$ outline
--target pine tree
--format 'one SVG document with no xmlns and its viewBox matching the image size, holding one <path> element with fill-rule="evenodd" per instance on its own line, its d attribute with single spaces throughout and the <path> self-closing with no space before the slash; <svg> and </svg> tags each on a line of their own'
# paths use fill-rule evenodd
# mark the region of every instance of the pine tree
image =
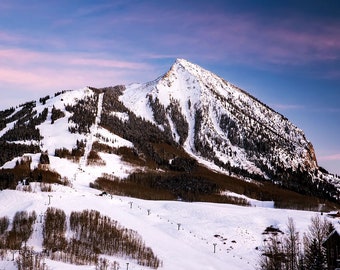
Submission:
<svg viewBox="0 0 340 270">
<path fill-rule="evenodd" d="M 324 250 L 320 250 L 317 239 L 315 237 L 306 248 L 305 251 L 305 263 L 306 269 L 313 270 L 321 270 L 325 269 L 325 255 L 323 251 Z"/>
</svg>

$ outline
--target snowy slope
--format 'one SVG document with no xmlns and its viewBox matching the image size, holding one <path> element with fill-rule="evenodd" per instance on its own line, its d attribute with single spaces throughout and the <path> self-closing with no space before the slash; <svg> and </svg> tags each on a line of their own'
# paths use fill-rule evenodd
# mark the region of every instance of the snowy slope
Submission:
<svg viewBox="0 0 340 270">
<path fill-rule="evenodd" d="M 107 98 L 113 90 L 109 88 L 97 91 L 90 87 L 73 91 L 65 91 L 60 94 L 47 98 L 44 102 L 36 101 L 31 113 L 35 117 L 47 109 L 47 119 L 35 127 L 40 131 L 40 138 L 34 140 L 6 139 L 7 143 L 18 144 L 35 145 L 42 151 L 47 151 L 52 157 L 57 149 L 67 149 L 71 151 L 81 141 L 85 142 L 88 154 L 94 141 L 98 141 L 117 148 L 121 144 L 111 145 L 116 141 L 117 133 L 104 129 L 100 121 L 102 116 L 108 117 L 113 116 L 119 119 L 123 124 L 129 121 L 129 112 L 153 124 L 183 147 L 185 151 L 198 161 L 213 169 L 242 178 L 257 178 L 274 180 L 279 182 L 288 178 L 297 179 L 286 174 L 289 169 L 293 175 L 305 171 L 312 178 L 317 176 L 318 180 L 326 177 L 318 171 L 317 161 L 312 145 L 306 138 L 302 130 L 297 127 L 287 119 L 247 93 L 207 70 L 189 62 L 183 59 L 178 59 L 167 73 L 154 81 L 142 84 L 133 84 L 125 86 L 125 90 L 118 93 L 115 99 L 126 107 L 122 110 L 102 111 L 103 104 L 110 102 Z M 93 124 L 88 129 L 84 128 L 78 132 L 69 130 L 76 129 L 79 123 L 75 123 L 73 118 L 75 114 L 69 107 L 83 105 L 91 99 L 95 100 L 88 110 L 94 117 Z M 20 107 L 4 119 L 5 126 L 0 129 L 0 142 L 5 134 L 14 129 L 20 119 L 14 118 L 24 109 Z M 53 109 L 60 110 L 65 115 L 52 123 L 51 118 Z M 125 140 L 124 146 L 134 147 L 134 143 L 119 136 L 118 141 Z"/>
<path fill-rule="evenodd" d="M 124 105 L 141 117 L 158 124 L 154 117 L 160 112 L 154 112 L 150 100 L 158 102 L 165 108 L 167 121 L 161 124 L 170 127 L 175 140 L 179 141 L 180 137 L 177 132 L 173 117 L 169 112 L 174 103 L 178 104 L 179 110 L 188 125 L 188 135 L 183 145 L 187 152 L 202 157 L 211 161 L 216 158 L 223 163 L 242 168 L 249 172 L 270 178 L 267 172 L 260 167 L 267 166 L 269 171 L 276 171 L 272 166 L 272 155 L 279 160 L 280 166 L 287 167 L 297 170 L 300 165 L 305 169 L 312 170 L 317 169 L 317 162 L 312 145 L 306 139 L 304 133 L 285 118 L 242 90 L 236 87 L 214 74 L 194 64 L 182 59 L 178 59 L 165 75 L 150 83 L 128 86 L 120 98 Z M 203 155 L 201 148 L 207 147 L 213 151 L 207 155 Z M 264 150 L 262 144 L 267 144 L 270 149 Z M 198 129 L 197 117 L 200 117 L 200 128 Z M 198 141 L 204 141 L 202 146 Z"/>
<path fill-rule="evenodd" d="M 23 156 L 32 157 L 31 170 L 39 167 L 41 152 L 48 152 L 50 163 L 44 167 L 57 172 L 72 183 L 69 187 L 53 185 L 52 192 L 40 192 L 39 183 L 31 182 L 32 192 L 23 192 L 23 187 L 19 184 L 16 190 L 0 190 L 0 217 L 6 215 L 12 218 L 17 210 L 37 211 L 38 217 L 50 206 L 63 209 L 68 215 L 73 211 L 88 209 L 97 210 L 127 227 L 137 231 L 163 262 L 161 269 L 171 270 L 186 269 L 255 269 L 261 252 L 256 249 L 264 243 L 262 233 L 266 227 L 273 225 L 284 231 L 288 217 L 293 217 L 300 232 L 306 231 L 311 217 L 317 213 L 272 208 L 275 202 L 260 202 L 225 190 L 223 194 L 246 198 L 253 207 L 243 207 L 225 204 L 189 203 L 178 201 L 147 201 L 133 198 L 114 196 L 97 196 L 101 191 L 89 188 L 89 184 L 105 174 L 118 178 L 122 181 L 133 172 L 153 169 L 126 162 L 116 151 L 121 148 L 130 149 L 141 159 L 148 158 L 140 145 L 139 137 L 134 141 L 127 138 L 137 138 L 131 133 L 125 133 L 121 130 L 109 130 L 108 123 L 114 120 L 113 128 L 118 127 L 135 129 L 141 133 L 147 133 L 146 127 L 152 122 L 160 133 L 154 132 L 152 136 L 170 136 L 175 143 L 171 146 L 184 149 L 189 155 L 208 168 L 243 178 L 255 176 L 273 180 L 289 176 L 282 173 L 288 171 L 301 171 L 314 176 L 313 181 L 325 181 L 340 186 L 338 178 L 319 171 L 313 149 L 302 131 L 282 116 L 248 94 L 208 71 L 179 58 L 165 75 L 150 83 L 127 85 L 124 90 L 86 88 L 74 91 L 66 91 L 42 101 L 35 101 L 34 105 L 17 107 L 5 117 L 0 132 L 0 144 L 5 140 L 6 145 L 38 146 L 38 151 L 15 155 L 4 162 L 0 169 L 14 168 Z M 22 133 L 7 135 L 19 125 L 26 125 L 47 110 L 47 117 L 34 126 L 39 132 L 40 137 L 32 139 L 19 139 Z M 55 154 L 56 150 L 64 148 L 71 152 L 81 140 L 85 145 L 81 156 L 77 159 L 58 158 Z M 38 251 L 42 250 L 42 223 L 36 223 L 33 235 L 28 244 Z M 97 151 L 102 163 L 98 165 L 88 165 L 88 155 L 96 144 L 108 147 L 109 151 Z M 49 269 L 94 269 L 94 266 L 77 266 L 46 260 Z M 128 262 L 130 269 L 145 269 L 132 260 L 123 257 L 109 258 L 118 261 L 123 270 Z M 9 253 L 0 264 L 0 268 L 15 269 Z M 52 123 L 52 110 L 59 110 L 62 116 Z M 85 128 L 78 129 L 86 117 Z M 131 117 L 141 117 L 137 120 L 133 122 Z"/>
<path fill-rule="evenodd" d="M 254 207 L 241 207 L 222 204 L 172 202 L 166 201 L 148 201 L 116 196 L 98 197 L 98 191 L 84 187 L 81 182 L 75 181 L 72 188 L 54 186 L 54 192 L 48 193 L 35 192 L 31 193 L 7 190 L 0 192 L 0 215 L 12 217 L 16 211 L 24 210 L 29 211 L 36 211 L 39 221 L 39 216 L 46 211 L 47 207 L 56 207 L 64 210 L 67 215 L 74 211 L 80 211 L 86 209 L 94 209 L 118 221 L 124 226 L 135 230 L 141 234 L 147 245 L 151 246 L 156 255 L 163 261 L 163 265 L 160 269 L 168 270 L 191 269 L 229 269 L 238 270 L 255 269 L 260 255 L 256 248 L 263 244 L 263 239 L 262 233 L 266 227 L 273 225 L 284 231 L 288 217 L 293 217 L 299 231 L 305 231 L 310 223 L 310 218 L 317 213 L 310 212 Z M 40 223 L 36 223 L 34 233 L 28 243 L 37 251 L 41 251 L 42 228 Z M 74 266 L 46 260 L 47 266 L 52 269 L 94 269 L 94 266 Z M 138 265 L 132 260 L 113 257 L 109 259 L 118 261 L 124 270 L 127 262 L 129 262 L 129 269 L 149 269 Z M 15 269 L 13 265 L 5 259 L 0 263 L 0 267 L 6 267 L 6 269 Z M 31 183 L 32 187 L 37 186 L 37 183 Z M 49 195 L 53 195 L 49 204 Z M 214 253 L 214 244 L 216 244 L 216 253 Z M 8 254 L 9 259 L 13 254 Z M 149 216 L 147 210 L 151 211 Z M 132 208 L 129 206 L 132 201 Z"/>
</svg>

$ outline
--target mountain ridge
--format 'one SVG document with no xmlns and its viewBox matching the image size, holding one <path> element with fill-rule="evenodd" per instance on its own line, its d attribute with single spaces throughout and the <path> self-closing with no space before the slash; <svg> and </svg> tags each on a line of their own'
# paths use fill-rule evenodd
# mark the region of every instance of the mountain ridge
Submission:
<svg viewBox="0 0 340 270">
<path fill-rule="evenodd" d="M 177 59 L 168 72 L 153 81 L 147 83 L 101 88 L 87 87 L 79 90 L 58 92 L 53 97 L 47 96 L 38 101 L 25 103 L 18 107 L 9 109 L 0 113 L 0 142 L 4 151 L 0 166 L 26 153 L 47 152 L 49 156 L 72 158 L 81 167 L 87 166 L 88 156 L 99 153 L 99 158 L 105 152 L 133 162 L 123 177 L 128 177 L 137 171 L 164 170 L 171 174 L 182 170 L 189 174 L 176 181 L 164 179 L 156 185 L 180 192 L 173 186 L 179 183 L 185 190 L 191 184 L 198 187 L 204 180 L 194 175 L 188 176 L 195 167 L 195 162 L 232 177 L 272 182 L 289 189 L 298 191 L 303 194 L 327 198 L 334 200 L 338 199 L 339 179 L 319 169 L 312 144 L 307 140 L 303 132 L 286 118 L 246 92 L 207 70 L 182 59 Z M 213 186 L 203 184 L 205 190 L 216 190 Z M 102 174 L 112 174 L 107 167 Z M 170 181 L 172 186 L 165 185 L 165 181 Z"/>
</svg>

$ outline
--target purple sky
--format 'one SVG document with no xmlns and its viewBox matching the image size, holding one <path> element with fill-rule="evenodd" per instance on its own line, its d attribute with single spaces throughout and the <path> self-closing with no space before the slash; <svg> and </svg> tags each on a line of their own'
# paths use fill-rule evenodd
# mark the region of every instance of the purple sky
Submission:
<svg viewBox="0 0 340 270">
<path fill-rule="evenodd" d="M 289 118 L 292 122 L 305 131 L 308 139 L 314 144 L 319 164 L 331 172 L 340 174 L 340 2 L 336 0 L 318 1 L 309 0 L 263 1 L 244 0 L 234 1 L 199 0 L 175 1 L 128 1 L 52 0 L 48 1 L 30 0 L 0 0 L 0 110 L 65 89 L 77 89 L 88 85 L 100 87 L 125 83 L 144 82 L 154 79 L 167 71 L 176 58 L 184 58 L 209 70 L 244 89 Z"/>
</svg>

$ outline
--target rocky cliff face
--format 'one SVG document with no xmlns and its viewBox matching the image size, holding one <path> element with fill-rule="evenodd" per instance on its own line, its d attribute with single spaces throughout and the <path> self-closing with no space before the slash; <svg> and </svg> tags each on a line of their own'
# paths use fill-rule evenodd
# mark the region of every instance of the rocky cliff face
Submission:
<svg viewBox="0 0 340 270">
<path fill-rule="evenodd" d="M 181 145 L 188 153 L 203 159 L 229 171 L 242 171 L 246 174 L 271 179 L 280 172 L 289 168 L 293 171 L 302 170 L 312 171 L 318 168 L 312 144 L 306 138 L 302 130 L 296 127 L 286 118 L 247 93 L 214 74 L 200 67 L 179 58 L 166 74 L 153 82 L 145 84 L 128 86 L 119 98 L 125 106 L 138 115 L 153 123 L 163 130 L 168 131 L 175 141 Z"/>
</svg>

